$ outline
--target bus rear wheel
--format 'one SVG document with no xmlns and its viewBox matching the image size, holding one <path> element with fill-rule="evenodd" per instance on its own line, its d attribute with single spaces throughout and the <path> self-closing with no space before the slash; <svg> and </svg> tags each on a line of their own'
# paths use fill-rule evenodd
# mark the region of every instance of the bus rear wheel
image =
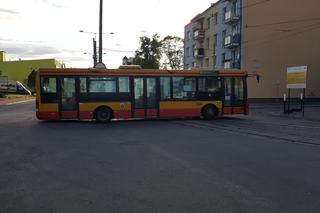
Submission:
<svg viewBox="0 0 320 213">
<path fill-rule="evenodd" d="M 103 123 L 109 122 L 112 118 L 112 110 L 106 107 L 102 107 L 98 108 L 95 112 L 95 117 L 96 121 Z"/>
<path fill-rule="evenodd" d="M 214 106 L 210 105 L 206 106 L 205 106 L 202 111 L 202 115 L 205 120 L 213 120 L 216 116 L 216 108 Z"/>
</svg>

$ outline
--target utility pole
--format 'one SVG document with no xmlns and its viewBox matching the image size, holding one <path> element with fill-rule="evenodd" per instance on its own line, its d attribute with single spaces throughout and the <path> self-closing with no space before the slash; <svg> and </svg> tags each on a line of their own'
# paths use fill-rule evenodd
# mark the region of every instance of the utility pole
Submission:
<svg viewBox="0 0 320 213">
<path fill-rule="evenodd" d="M 102 63 L 102 47 L 103 49 L 102 44 L 102 32 L 103 28 L 102 30 L 103 14 L 103 0 L 100 0 L 100 11 L 99 20 L 100 18 L 99 23 L 99 63 Z"/>
<path fill-rule="evenodd" d="M 94 63 L 93 67 L 95 67 L 97 63 L 97 53 L 96 40 L 94 36 L 93 41 L 93 61 L 94 61 L 93 65 Z"/>
</svg>

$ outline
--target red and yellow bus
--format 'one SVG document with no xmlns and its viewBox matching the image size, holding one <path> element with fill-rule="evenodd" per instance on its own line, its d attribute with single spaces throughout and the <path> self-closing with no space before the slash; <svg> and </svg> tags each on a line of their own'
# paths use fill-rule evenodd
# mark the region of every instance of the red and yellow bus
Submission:
<svg viewBox="0 0 320 213">
<path fill-rule="evenodd" d="M 40 69 L 37 74 L 36 87 L 36 114 L 38 119 L 43 120 L 77 119 L 82 120 L 95 120 L 101 122 L 107 122 L 113 119 L 148 118 L 185 118 L 200 117 L 209 120 L 219 116 L 234 114 L 248 114 L 249 110 L 249 106 L 247 98 L 247 85 L 246 80 L 248 76 L 246 72 L 237 70 L 217 70 L 213 71 L 195 70 L 151 70 L 128 67 L 129 66 L 116 69 L 97 69 L 93 68 L 85 69 L 77 69 L 73 68 L 63 69 Z"/>
</svg>

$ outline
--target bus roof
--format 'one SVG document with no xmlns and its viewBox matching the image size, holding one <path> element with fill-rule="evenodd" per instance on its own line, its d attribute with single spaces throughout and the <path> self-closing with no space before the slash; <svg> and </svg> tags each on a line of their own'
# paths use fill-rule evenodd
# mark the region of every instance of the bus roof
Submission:
<svg viewBox="0 0 320 213">
<path fill-rule="evenodd" d="M 211 76 L 209 75 L 216 76 L 247 76 L 247 72 L 242 70 L 203 70 L 199 69 L 185 70 L 170 70 L 148 69 L 134 69 L 130 68 L 114 69 L 107 69 L 85 68 L 40 68 L 39 71 L 40 75 L 93 75 L 128 76 Z"/>
</svg>

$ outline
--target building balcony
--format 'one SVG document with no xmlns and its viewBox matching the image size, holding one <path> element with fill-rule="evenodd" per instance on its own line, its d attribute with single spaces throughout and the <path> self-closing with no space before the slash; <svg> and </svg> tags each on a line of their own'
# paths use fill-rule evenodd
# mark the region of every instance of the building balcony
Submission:
<svg viewBox="0 0 320 213">
<path fill-rule="evenodd" d="M 232 25 L 240 21 L 240 16 L 239 14 L 229 13 L 230 14 L 226 14 L 225 21 L 226 24 L 230 24 Z"/>
<path fill-rule="evenodd" d="M 205 31 L 201 29 L 202 30 L 198 30 L 194 31 L 194 39 L 197 40 L 203 40 L 205 37 Z"/>
<path fill-rule="evenodd" d="M 203 58 L 204 56 L 204 48 L 198 48 L 194 50 L 194 57 L 199 58 Z"/>
<path fill-rule="evenodd" d="M 224 42 L 224 44 L 225 48 L 229 48 L 230 49 L 235 48 L 240 46 L 241 40 L 240 35 L 238 34 L 234 35 L 232 35 L 225 37 Z"/>
</svg>

